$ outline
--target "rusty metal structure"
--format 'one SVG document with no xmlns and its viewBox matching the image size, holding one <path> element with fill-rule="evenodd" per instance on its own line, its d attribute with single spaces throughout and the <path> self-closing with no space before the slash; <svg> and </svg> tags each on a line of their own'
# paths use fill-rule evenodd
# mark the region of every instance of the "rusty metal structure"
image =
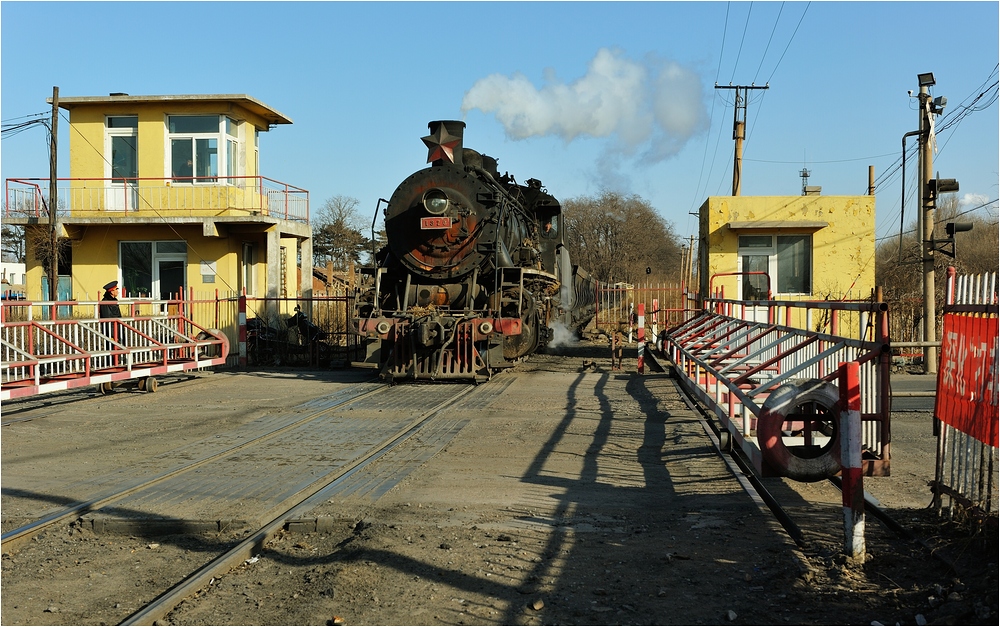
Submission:
<svg viewBox="0 0 1000 627">
<path fill-rule="evenodd" d="M 384 209 L 387 245 L 376 254 L 376 267 L 369 269 L 370 288 L 359 296 L 357 317 L 354 323 L 357 333 L 370 339 L 368 361 L 378 364 L 385 380 L 488 379 L 495 370 L 510 367 L 551 340 L 556 325 L 575 326 L 593 312 L 594 292 L 587 273 L 572 266 L 564 242 L 561 204 L 534 178 L 520 184 L 509 173 L 499 174 L 496 159 L 464 147 L 464 121 L 436 121 L 429 124 L 430 135 L 421 138 L 429 151 L 427 160 L 431 166 L 413 173 L 399 184 Z"/>
<path fill-rule="evenodd" d="M 690 312 L 688 319 L 665 332 L 664 348 L 683 387 L 713 413 L 723 426 L 722 446 L 740 448 L 760 476 L 784 476 L 803 481 L 818 481 L 840 471 L 837 376 L 840 363 L 859 363 L 862 433 L 862 472 L 866 475 L 888 475 L 890 457 L 889 400 L 890 348 L 885 304 L 875 294 L 870 301 L 731 301 L 717 295 L 705 299 L 703 309 Z M 852 337 L 840 334 L 838 321 L 844 318 L 861 321 Z M 804 319 L 806 323 L 798 326 L 793 322 Z"/>
</svg>

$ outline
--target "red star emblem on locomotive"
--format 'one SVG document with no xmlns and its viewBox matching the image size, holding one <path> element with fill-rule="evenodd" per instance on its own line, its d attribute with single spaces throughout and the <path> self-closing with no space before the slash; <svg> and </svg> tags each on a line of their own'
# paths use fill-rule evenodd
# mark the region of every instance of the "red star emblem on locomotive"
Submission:
<svg viewBox="0 0 1000 627">
<path fill-rule="evenodd" d="M 462 139 L 449 133 L 446 129 L 444 124 L 441 124 L 435 133 L 421 138 L 429 150 L 427 161 L 429 163 L 443 159 L 453 163 L 455 162 L 454 151 L 455 147 L 461 143 Z"/>
</svg>

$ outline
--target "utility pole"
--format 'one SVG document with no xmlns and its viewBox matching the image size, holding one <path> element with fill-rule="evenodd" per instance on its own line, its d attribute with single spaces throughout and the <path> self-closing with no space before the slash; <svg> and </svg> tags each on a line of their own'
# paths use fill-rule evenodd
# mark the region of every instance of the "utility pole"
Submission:
<svg viewBox="0 0 1000 627">
<path fill-rule="evenodd" d="M 59 86 L 53 86 L 51 122 L 49 195 L 48 201 L 50 236 L 50 250 L 48 274 L 49 292 L 49 300 L 54 301 L 58 300 L 58 260 L 59 256 L 57 218 L 58 193 L 57 188 L 57 146 L 59 95 Z"/>
<path fill-rule="evenodd" d="M 923 272 L 923 291 L 924 303 L 923 318 L 925 350 L 924 369 L 925 374 L 937 374 L 936 324 L 934 250 L 935 209 L 938 195 L 942 192 L 959 190 L 957 182 L 951 179 L 937 180 L 933 178 L 933 158 L 934 116 L 941 114 L 948 100 L 943 97 L 931 98 L 928 88 L 936 84 L 932 73 L 922 73 L 917 75 L 919 87 L 919 96 L 920 187 L 921 209 L 918 214 L 921 219 L 918 230 L 922 252 Z"/>
<path fill-rule="evenodd" d="M 686 269 L 687 286 L 691 286 L 694 279 L 693 264 L 694 254 L 694 245 L 695 239 L 693 235 L 689 235 L 689 251 L 688 265 Z"/>
<path fill-rule="evenodd" d="M 720 86 L 716 84 L 715 89 L 735 89 L 736 96 L 734 110 L 734 117 L 733 138 L 735 142 L 732 196 L 739 196 L 741 191 L 743 142 L 745 138 L 746 114 L 748 95 L 749 90 L 756 89 L 768 89 L 769 85 L 761 86 L 742 86 L 736 85 Z"/>
</svg>

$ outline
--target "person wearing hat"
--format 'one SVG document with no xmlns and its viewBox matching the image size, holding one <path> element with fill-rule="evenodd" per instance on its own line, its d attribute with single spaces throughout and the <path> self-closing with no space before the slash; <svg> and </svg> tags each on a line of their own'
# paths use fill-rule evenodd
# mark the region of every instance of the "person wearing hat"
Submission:
<svg viewBox="0 0 1000 627">
<path fill-rule="evenodd" d="M 101 300 L 102 303 L 99 308 L 99 314 L 100 318 L 121 318 L 121 310 L 117 303 L 118 285 L 118 281 L 112 281 L 102 287 L 105 291 Z"/>
</svg>

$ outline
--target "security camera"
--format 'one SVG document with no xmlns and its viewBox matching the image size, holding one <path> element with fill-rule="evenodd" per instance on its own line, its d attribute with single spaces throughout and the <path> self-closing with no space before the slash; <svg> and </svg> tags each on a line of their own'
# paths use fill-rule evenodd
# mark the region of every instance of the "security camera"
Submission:
<svg viewBox="0 0 1000 627">
<path fill-rule="evenodd" d="M 908 90 L 908 96 L 911 97 L 912 97 L 913 92 L 912 90 Z"/>
</svg>

